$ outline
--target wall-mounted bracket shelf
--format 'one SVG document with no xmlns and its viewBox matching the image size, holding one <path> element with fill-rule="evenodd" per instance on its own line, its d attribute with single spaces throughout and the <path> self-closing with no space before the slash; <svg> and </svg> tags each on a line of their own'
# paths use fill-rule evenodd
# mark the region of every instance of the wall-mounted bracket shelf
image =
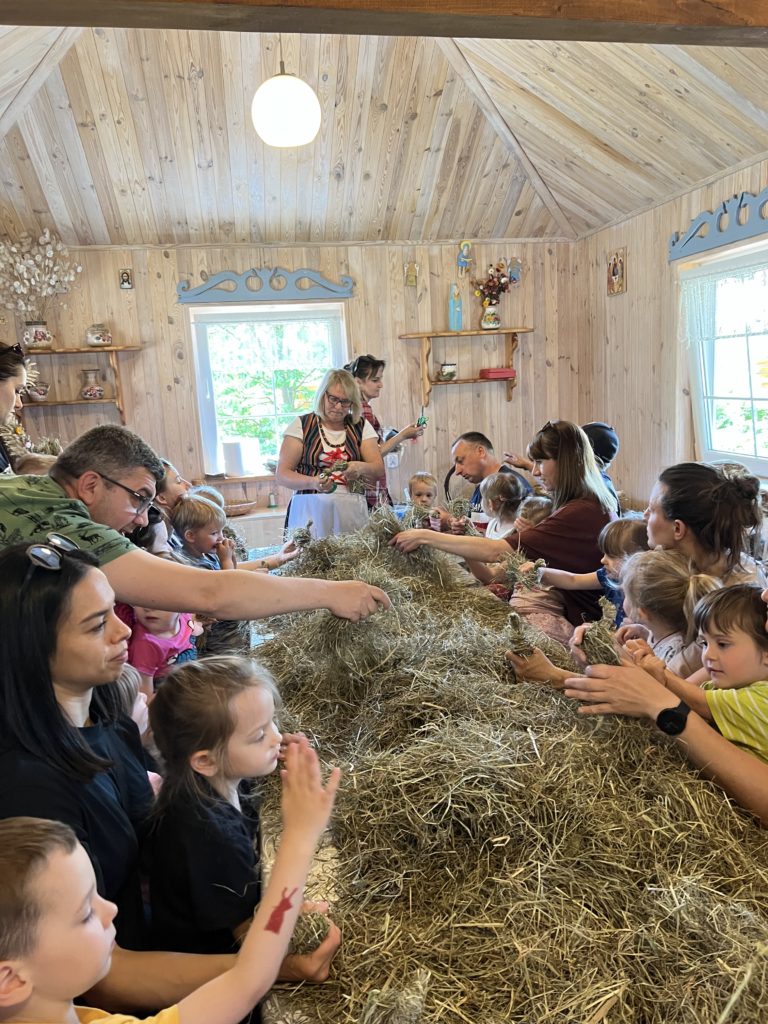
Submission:
<svg viewBox="0 0 768 1024">
<path fill-rule="evenodd" d="M 401 334 L 399 340 L 419 340 L 421 344 L 420 360 L 422 403 L 425 407 L 429 405 L 431 390 L 435 386 L 475 383 L 487 383 L 498 382 L 498 379 L 474 377 L 468 378 L 440 379 L 430 374 L 430 362 L 433 340 L 443 338 L 472 337 L 505 337 L 505 367 L 513 369 L 514 356 L 518 346 L 520 334 L 533 332 L 533 328 L 523 327 L 513 327 L 494 330 L 432 331 Z M 513 377 L 502 380 L 506 385 L 506 399 L 510 402 L 518 378 Z"/>
<path fill-rule="evenodd" d="M 120 372 L 118 361 L 120 353 L 141 351 L 142 345 L 106 345 L 104 346 L 88 346 L 58 349 L 30 348 L 27 353 L 30 359 L 35 360 L 41 356 L 55 357 L 86 354 L 90 355 L 107 354 L 113 377 L 114 397 L 99 399 L 74 399 L 32 402 L 24 403 L 24 410 L 49 408 L 57 406 L 111 404 L 116 406 L 122 423 L 125 424 L 125 416 Z"/>
</svg>

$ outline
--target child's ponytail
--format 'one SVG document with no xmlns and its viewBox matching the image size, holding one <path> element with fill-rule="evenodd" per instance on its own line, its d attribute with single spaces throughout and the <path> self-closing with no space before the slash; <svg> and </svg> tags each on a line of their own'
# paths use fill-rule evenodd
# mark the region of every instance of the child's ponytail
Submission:
<svg viewBox="0 0 768 1024">
<path fill-rule="evenodd" d="M 685 640 L 686 646 L 695 640 L 698 633 L 694 618 L 694 610 L 699 601 L 708 594 L 722 588 L 722 581 L 715 577 L 701 573 L 691 575 L 685 599 L 683 609 L 686 623 Z"/>
</svg>

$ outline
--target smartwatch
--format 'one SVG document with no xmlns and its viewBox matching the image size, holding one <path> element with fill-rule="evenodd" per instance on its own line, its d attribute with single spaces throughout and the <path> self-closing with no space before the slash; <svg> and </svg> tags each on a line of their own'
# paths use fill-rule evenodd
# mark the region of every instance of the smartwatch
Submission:
<svg viewBox="0 0 768 1024">
<path fill-rule="evenodd" d="M 682 699 L 677 706 L 672 708 L 663 709 L 656 718 L 655 722 L 658 729 L 667 735 L 672 736 L 680 735 L 685 729 L 688 715 L 691 709 Z"/>
</svg>

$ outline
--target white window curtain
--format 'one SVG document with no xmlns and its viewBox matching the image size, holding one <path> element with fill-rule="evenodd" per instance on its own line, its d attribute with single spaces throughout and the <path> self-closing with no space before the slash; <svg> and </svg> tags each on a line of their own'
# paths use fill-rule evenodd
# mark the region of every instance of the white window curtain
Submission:
<svg viewBox="0 0 768 1024">
<path fill-rule="evenodd" d="M 697 266 L 684 269 L 681 274 L 681 322 L 683 338 L 689 348 L 697 457 L 708 462 L 729 461 L 740 462 L 759 475 L 768 477 L 768 249 L 762 248 L 746 254 L 716 258 Z"/>
</svg>

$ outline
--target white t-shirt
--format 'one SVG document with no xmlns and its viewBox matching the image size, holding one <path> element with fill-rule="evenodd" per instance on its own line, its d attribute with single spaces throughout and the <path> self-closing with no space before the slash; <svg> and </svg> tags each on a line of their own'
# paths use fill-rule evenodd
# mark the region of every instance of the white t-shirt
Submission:
<svg viewBox="0 0 768 1024">
<path fill-rule="evenodd" d="M 338 450 L 345 447 L 347 439 L 346 430 L 331 430 L 323 425 L 320 434 L 320 438 L 324 456 L 329 456 L 325 460 L 329 466 L 343 457 Z M 299 416 L 286 427 L 284 436 L 296 438 L 303 443 L 303 433 L 301 420 Z M 370 423 L 364 419 L 362 438 L 363 442 L 370 439 L 377 440 L 377 435 Z M 337 485 L 337 490 L 342 492 L 347 490 L 343 476 L 332 473 L 332 479 Z"/>
<path fill-rule="evenodd" d="M 485 533 L 486 539 L 502 539 L 515 529 L 514 524 L 503 525 L 498 518 L 494 517 L 489 520 Z"/>
</svg>

